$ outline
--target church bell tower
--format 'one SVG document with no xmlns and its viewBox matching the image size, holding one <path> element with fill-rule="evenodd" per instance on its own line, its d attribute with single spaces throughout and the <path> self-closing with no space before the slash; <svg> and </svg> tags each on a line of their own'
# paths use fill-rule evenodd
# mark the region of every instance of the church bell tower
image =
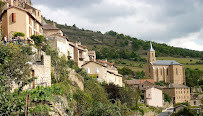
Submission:
<svg viewBox="0 0 203 116">
<path fill-rule="evenodd" d="M 151 74 L 152 68 L 151 67 L 151 63 L 155 63 L 156 61 L 155 51 L 152 46 L 152 44 L 150 41 L 150 47 L 147 53 L 147 61 L 145 75 L 147 78 L 151 78 Z"/>
</svg>

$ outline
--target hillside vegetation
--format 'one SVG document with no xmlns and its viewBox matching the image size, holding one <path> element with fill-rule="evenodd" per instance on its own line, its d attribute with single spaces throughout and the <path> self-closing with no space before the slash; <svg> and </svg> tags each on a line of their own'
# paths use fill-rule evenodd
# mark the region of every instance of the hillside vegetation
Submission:
<svg viewBox="0 0 203 116">
<path fill-rule="evenodd" d="M 78 27 L 76 25 L 70 26 L 57 24 L 58 28 L 62 29 L 65 35 L 69 37 L 69 40 L 74 42 L 81 41 L 83 45 L 87 46 L 89 50 L 95 50 L 97 55 L 97 59 L 108 59 L 109 62 L 114 62 L 118 69 L 120 74 L 124 75 L 125 79 L 138 78 L 145 78 L 145 68 L 147 56 L 147 50 L 149 49 L 150 41 L 145 41 L 137 38 L 122 34 L 112 31 L 107 32 L 103 34 L 99 31 L 94 31 L 76 28 Z M 156 51 L 157 60 L 174 60 L 184 65 L 186 72 L 186 77 L 187 85 L 191 87 L 193 86 L 202 85 L 203 75 L 203 52 L 174 47 L 163 44 L 152 42 L 153 47 Z M 52 24 L 54 21 L 44 19 L 46 22 Z"/>
</svg>

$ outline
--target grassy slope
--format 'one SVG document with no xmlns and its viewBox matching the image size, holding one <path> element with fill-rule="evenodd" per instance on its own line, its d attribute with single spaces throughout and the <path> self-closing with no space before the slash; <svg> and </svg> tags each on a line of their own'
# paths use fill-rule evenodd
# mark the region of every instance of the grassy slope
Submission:
<svg viewBox="0 0 203 116">
<path fill-rule="evenodd" d="M 129 45 L 124 47 L 120 46 L 118 44 L 126 41 L 122 39 L 115 39 L 117 38 L 109 35 L 106 35 L 99 32 L 94 32 L 90 30 L 79 29 L 71 26 L 68 26 L 58 25 L 56 26 L 63 30 L 64 34 L 69 37 L 70 41 L 74 42 L 79 41 L 81 41 L 83 45 L 85 45 L 91 50 L 95 48 L 106 47 L 118 49 L 127 49 L 130 51 L 132 51 L 130 42 L 129 40 Z M 200 61 L 200 58 L 184 58 L 166 57 L 157 57 L 157 60 L 174 60 L 180 63 L 184 64 L 185 68 L 197 69 L 203 70 L 203 65 L 200 65 L 194 64 L 198 61 Z M 145 62 L 137 62 L 129 60 L 121 59 L 120 62 L 122 63 L 116 63 L 117 67 L 121 68 L 122 67 L 126 66 L 133 70 L 134 71 L 140 71 L 145 70 Z M 143 50 L 142 48 L 137 51 L 137 52 L 141 57 L 146 58 L 146 50 Z M 114 62 L 118 59 L 113 59 L 115 60 L 112 60 L 110 61 Z M 47 21 L 48 23 L 52 23 L 51 21 Z M 114 43 L 116 42 L 117 44 Z"/>
<path fill-rule="evenodd" d="M 184 65 L 185 68 L 198 69 L 203 71 L 203 65 L 199 65 L 193 63 L 196 63 L 197 61 L 201 61 L 199 59 L 191 58 L 182 58 L 166 57 L 157 57 L 157 60 L 174 60 Z M 126 59 L 122 60 L 121 59 L 121 63 L 115 65 L 119 68 L 123 68 L 122 67 L 126 66 L 133 70 L 134 71 L 145 71 L 145 67 L 146 63 L 141 62 L 137 62 L 129 60 L 124 60 Z M 113 63 L 116 60 L 112 60 Z M 190 61 L 191 60 L 193 61 Z"/>
</svg>

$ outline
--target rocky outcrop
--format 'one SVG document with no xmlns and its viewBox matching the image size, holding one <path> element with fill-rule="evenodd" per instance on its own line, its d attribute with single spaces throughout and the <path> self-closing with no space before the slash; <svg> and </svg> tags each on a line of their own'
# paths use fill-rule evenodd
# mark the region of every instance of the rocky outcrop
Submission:
<svg viewBox="0 0 203 116">
<path fill-rule="evenodd" d="M 69 78 L 72 82 L 76 83 L 81 90 L 84 90 L 84 78 L 75 72 L 75 70 L 71 69 L 69 69 Z"/>
</svg>

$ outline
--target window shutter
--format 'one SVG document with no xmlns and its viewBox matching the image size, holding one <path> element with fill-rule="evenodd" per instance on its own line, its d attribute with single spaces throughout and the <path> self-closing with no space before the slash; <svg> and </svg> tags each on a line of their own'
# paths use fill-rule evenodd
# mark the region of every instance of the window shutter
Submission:
<svg viewBox="0 0 203 116">
<path fill-rule="evenodd" d="M 12 13 L 12 22 L 16 22 L 16 13 Z"/>
</svg>

